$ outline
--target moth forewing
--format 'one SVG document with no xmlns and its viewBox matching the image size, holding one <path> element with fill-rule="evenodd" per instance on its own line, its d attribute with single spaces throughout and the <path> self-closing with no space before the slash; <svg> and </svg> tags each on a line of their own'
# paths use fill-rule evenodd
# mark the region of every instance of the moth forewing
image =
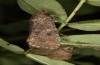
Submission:
<svg viewBox="0 0 100 65">
<path fill-rule="evenodd" d="M 35 15 L 31 17 L 31 21 L 29 22 L 31 22 L 30 27 L 30 33 L 28 38 L 27 41 L 30 47 L 42 48 L 49 49 L 56 49 L 60 47 L 60 38 L 55 25 L 54 20 L 55 22 L 54 17 L 51 16 L 44 12 L 40 12 Z"/>
</svg>

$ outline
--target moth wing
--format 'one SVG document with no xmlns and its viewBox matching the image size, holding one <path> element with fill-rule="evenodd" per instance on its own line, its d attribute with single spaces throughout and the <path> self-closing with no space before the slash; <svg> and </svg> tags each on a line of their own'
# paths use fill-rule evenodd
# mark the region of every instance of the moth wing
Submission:
<svg viewBox="0 0 100 65">
<path fill-rule="evenodd" d="M 48 31 L 50 32 L 44 31 L 42 29 L 42 31 L 36 34 L 32 33 L 34 34 L 30 35 L 28 40 L 26 41 L 28 41 L 30 46 L 38 48 L 42 48 L 51 49 L 55 49 L 59 48 L 60 44 L 60 38 L 58 34 L 57 34 L 53 31 Z M 41 37 L 41 35 L 42 35 L 42 36 Z"/>
<path fill-rule="evenodd" d="M 37 14 L 40 16 L 35 16 L 32 20 L 31 24 L 30 28 L 31 26 L 30 30 L 31 28 L 30 33 L 30 34 L 27 40 L 27 42 L 30 44 L 28 45 L 34 47 L 38 48 L 42 48 L 55 49 L 59 48 L 60 44 L 60 37 L 59 36 L 56 28 L 53 20 L 51 17 L 44 14 L 39 14 L 41 15 Z"/>
</svg>

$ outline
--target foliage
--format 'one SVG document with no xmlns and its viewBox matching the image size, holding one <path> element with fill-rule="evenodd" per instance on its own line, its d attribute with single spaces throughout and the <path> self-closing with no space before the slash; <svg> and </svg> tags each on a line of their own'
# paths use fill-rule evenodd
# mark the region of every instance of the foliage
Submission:
<svg viewBox="0 0 100 65">
<path fill-rule="evenodd" d="M 71 62 L 66 61 L 56 60 L 50 59 L 44 56 L 37 55 L 33 54 L 26 54 L 26 55 L 26 57 L 22 55 L 23 54 L 25 55 L 24 52 L 25 52 L 24 49 L 16 45 L 12 44 L 11 44 L 0 38 L 0 46 L 10 51 L 12 51 L 8 53 L 16 58 L 18 57 L 21 61 L 14 61 L 11 59 L 5 58 L 9 56 L 6 56 L 1 58 L 0 61 L 2 61 L 1 65 L 10 65 L 11 61 L 13 62 L 12 65 L 17 63 L 20 64 L 32 64 L 32 62 L 30 59 L 29 62 L 22 62 L 22 59 L 23 60 L 27 61 L 28 58 L 25 58 L 28 57 L 42 64 L 53 65 L 74 65 L 74 63 L 81 65 L 95 65 L 91 62 L 82 62 L 75 60 L 78 59 L 81 57 L 88 56 L 94 56 L 98 58 L 100 58 L 100 41 L 100 34 L 96 34 L 92 33 L 91 35 L 91 32 L 96 32 L 100 31 L 100 25 L 99 27 L 100 21 L 100 19 L 90 20 L 77 21 L 70 23 L 68 22 L 71 21 L 73 17 L 74 19 L 75 14 L 80 17 L 80 16 L 87 15 L 91 14 L 96 12 L 100 6 L 100 1 L 98 0 L 81 0 L 77 1 L 71 0 L 17 0 L 17 2 L 21 9 L 30 14 L 34 14 L 40 11 L 45 11 L 50 13 L 51 15 L 55 15 L 58 22 L 56 22 L 60 25 L 58 29 L 59 33 L 62 34 L 61 39 L 61 45 L 66 45 L 64 46 L 70 45 L 74 47 L 75 47 L 74 54 L 74 55 L 70 61 Z M 22 32 L 28 31 L 29 19 L 25 19 L 19 22 L 14 22 L 9 24 L 1 25 L 0 26 L 0 32 L 2 32 L 8 36 L 8 40 L 12 41 L 21 39 L 21 40 L 26 38 L 26 34 L 21 34 L 18 36 L 19 33 Z M 75 34 L 74 32 L 74 35 L 65 35 L 63 32 L 69 33 L 67 32 L 73 32 L 74 30 L 78 30 L 83 32 L 83 34 Z M 84 34 L 84 32 L 89 32 L 88 34 Z M 7 62 L 7 64 L 2 64 L 5 62 Z M 14 2 L 11 0 L 11 4 Z M 63 28 L 66 26 L 67 26 L 67 28 Z M 6 3 L 7 3 L 6 1 L 3 5 Z M 16 35 L 15 37 L 12 35 Z M 10 53 L 13 52 L 15 53 L 13 54 L 14 53 Z M 14 55 L 17 54 L 17 56 Z M 99 49 L 99 50 L 95 50 L 98 49 Z M 1 12 L 0 14 L 2 14 Z M 20 54 L 21 56 L 19 56 Z M 15 29 L 17 30 L 14 30 Z"/>
</svg>

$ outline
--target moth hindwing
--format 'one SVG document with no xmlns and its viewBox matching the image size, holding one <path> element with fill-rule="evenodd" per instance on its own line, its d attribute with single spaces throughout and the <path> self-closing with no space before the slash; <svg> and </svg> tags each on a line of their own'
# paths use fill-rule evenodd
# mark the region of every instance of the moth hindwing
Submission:
<svg viewBox="0 0 100 65">
<path fill-rule="evenodd" d="M 47 49 L 41 48 L 43 49 L 39 48 L 34 48 L 34 49 L 30 51 L 30 53 L 38 55 L 40 55 L 48 57 L 52 59 L 61 60 L 70 60 L 73 54 L 73 47 L 71 46 L 68 46 L 64 47 L 60 47 L 57 49 Z"/>
</svg>

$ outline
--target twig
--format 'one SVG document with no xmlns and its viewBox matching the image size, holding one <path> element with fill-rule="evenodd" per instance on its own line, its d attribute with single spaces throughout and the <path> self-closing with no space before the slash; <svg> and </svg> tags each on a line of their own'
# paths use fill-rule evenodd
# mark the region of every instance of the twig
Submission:
<svg viewBox="0 0 100 65">
<path fill-rule="evenodd" d="M 67 26 L 67 24 L 73 17 L 76 13 L 86 1 L 87 0 L 81 0 L 77 6 L 71 14 L 65 21 L 66 22 L 64 22 L 59 26 L 58 31 L 60 31 L 66 24 Z"/>
</svg>

